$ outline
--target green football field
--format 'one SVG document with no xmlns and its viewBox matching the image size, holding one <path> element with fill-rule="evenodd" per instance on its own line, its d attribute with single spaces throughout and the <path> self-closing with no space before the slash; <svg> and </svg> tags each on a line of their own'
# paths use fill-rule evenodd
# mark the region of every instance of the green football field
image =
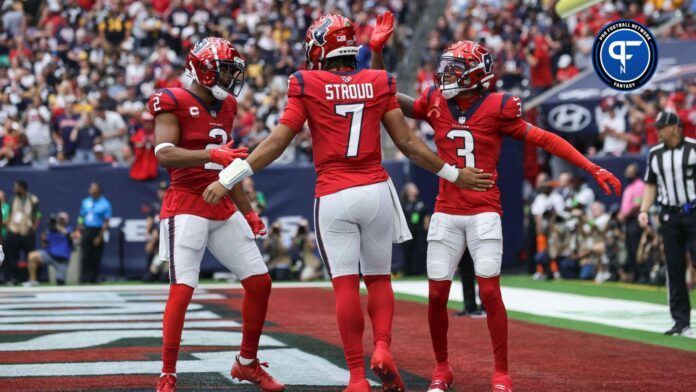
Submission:
<svg viewBox="0 0 696 392">
<path fill-rule="evenodd" d="M 600 285 L 596 284 L 592 281 L 566 280 L 534 280 L 527 275 L 502 276 L 501 283 L 504 288 L 515 288 L 554 293 L 570 294 L 576 297 L 591 297 L 639 302 L 664 306 L 665 317 L 669 318 L 667 290 L 666 286 L 655 286 L 614 282 L 606 282 Z M 696 340 L 688 337 L 671 337 L 658 333 L 618 327 L 591 322 L 574 320 L 563 317 L 554 317 L 544 316 L 512 309 L 508 308 L 508 316 L 513 319 L 560 328 L 568 329 L 674 348 L 692 351 L 696 351 Z M 397 289 L 397 298 L 427 303 L 427 298 L 417 295 L 399 293 Z M 450 299 L 449 307 L 454 310 L 461 310 L 463 301 Z M 696 304 L 696 290 L 690 293 L 691 304 Z M 403 279 L 407 282 L 423 280 L 422 278 L 410 279 Z M 544 307 L 544 302 L 536 304 L 540 309 Z M 394 281 L 397 288 L 401 281 Z"/>
</svg>

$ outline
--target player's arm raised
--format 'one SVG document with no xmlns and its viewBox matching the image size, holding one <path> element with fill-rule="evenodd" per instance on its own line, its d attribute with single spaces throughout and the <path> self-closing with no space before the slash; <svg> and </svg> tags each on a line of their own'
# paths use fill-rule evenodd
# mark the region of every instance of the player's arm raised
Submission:
<svg viewBox="0 0 696 392">
<path fill-rule="evenodd" d="M 209 203 L 216 204 L 227 194 L 228 190 L 245 178 L 250 176 L 268 166 L 279 157 L 292 141 L 296 134 L 293 129 L 283 124 L 278 124 L 268 137 L 253 151 L 246 160 L 242 159 L 237 159 L 221 171 L 219 180 L 212 183 L 207 187 L 203 194 L 204 200 Z"/>
<path fill-rule="evenodd" d="M 383 52 L 384 47 L 391 36 L 394 28 L 394 20 L 393 15 L 389 10 L 383 14 L 377 16 L 376 25 L 373 31 L 370 39 L 371 59 L 371 69 L 386 70 L 386 66 L 384 61 Z M 405 116 L 414 119 L 413 110 L 415 99 L 405 94 L 397 93 L 397 100 Z"/>
<path fill-rule="evenodd" d="M 436 174 L 444 179 L 454 183 L 461 188 L 479 191 L 485 191 L 493 186 L 494 182 L 490 179 L 493 175 L 490 173 L 483 173 L 483 169 L 471 168 L 457 169 L 453 166 L 447 164 L 430 149 L 415 133 L 410 130 L 400 109 L 394 109 L 389 111 L 383 116 L 382 121 L 390 136 L 398 149 L 407 157 L 416 164 Z"/>
</svg>

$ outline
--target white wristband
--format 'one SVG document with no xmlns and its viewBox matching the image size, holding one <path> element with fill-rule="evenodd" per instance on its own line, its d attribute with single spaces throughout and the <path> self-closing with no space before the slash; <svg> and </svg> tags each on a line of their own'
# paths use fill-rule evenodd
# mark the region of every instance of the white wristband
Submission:
<svg viewBox="0 0 696 392">
<path fill-rule="evenodd" d="M 236 184 L 241 181 L 245 178 L 250 176 L 254 174 L 252 169 L 246 160 L 238 159 L 234 160 L 231 164 L 222 170 L 219 174 L 219 181 L 223 186 L 229 190 Z"/>
<path fill-rule="evenodd" d="M 455 182 L 457 179 L 459 175 L 459 171 L 455 167 L 448 164 L 444 164 L 442 168 L 437 174 L 440 177 L 450 182 Z"/>
<path fill-rule="evenodd" d="M 154 150 L 156 156 L 160 150 L 161 150 L 168 147 L 174 147 L 176 146 L 172 143 L 161 143 L 157 145 Z"/>
</svg>

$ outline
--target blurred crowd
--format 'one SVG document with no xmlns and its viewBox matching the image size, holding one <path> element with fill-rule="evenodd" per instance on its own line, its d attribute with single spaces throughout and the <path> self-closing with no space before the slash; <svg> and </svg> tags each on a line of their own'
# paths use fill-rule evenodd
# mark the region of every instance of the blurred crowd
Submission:
<svg viewBox="0 0 696 392">
<path fill-rule="evenodd" d="M 665 262 L 662 241 L 657 232 L 659 225 L 658 219 L 654 219 L 651 228 L 644 230 L 640 227 L 637 220 L 643 193 L 644 184 L 636 164 L 627 166 L 624 175 L 625 187 L 620 204 L 608 208 L 596 199 L 594 191 L 579 177 L 567 172 L 563 173 L 556 179 L 552 179 L 544 172 L 538 176 L 534 189 L 528 196 L 528 207 L 526 213 L 530 253 L 535 279 L 572 279 L 593 280 L 598 284 L 608 280 L 665 285 Z"/>
<path fill-rule="evenodd" d="M 467 0 L 450 0 L 445 12 L 437 21 L 437 28 L 430 32 L 426 49 L 421 58 L 422 66 L 419 72 L 417 90 L 421 91 L 432 84 L 432 74 L 443 48 L 450 43 L 461 40 L 473 40 L 483 43 L 493 56 L 498 88 L 525 98 L 537 95 L 556 84 L 568 80 L 583 70 L 592 66 L 591 50 L 595 35 L 606 23 L 621 19 L 632 19 L 651 27 L 657 26 L 673 18 L 676 11 L 690 6 L 690 2 L 676 1 L 666 1 L 616 0 L 603 2 L 566 19 L 560 19 L 554 11 L 556 1 L 544 2 L 504 0 L 471 1 Z M 696 39 L 696 29 L 692 13 L 686 13 L 684 20 L 670 29 L 668 36 L 681 39 Z"/>
<path fill-rule="evenodd" d="M 592 67 L 591 52 L 595 34 L 607 23 L 621 19 L 632 19 L 654 28 L 674 19 L 677 14 L 682 15 L 684 20 L 671 26 L 661 37 L 688 40 L 696 40 L 696 24 L 692 2 L 685 1 L 623 0 L 605 1 L 566 19 L 559 19 L 554 10 L 555 1 L 545 2 L 498 0 L 471 1 L 467 0 L 450 0 L 443 16 L 439 17 L 436 29 L 428 33 L 426 50 L 422 53 L 415 89 L 420 93 L 433 84 L 433 72 L 442 51 L 449 43 L 464 39 L 478 41 L 485 45 L 494 58 L 495 88 L 517 95 L 527 101 Z M 657 141 L 656 131 L 652 125 L 659 110 L 669 109 L 678 112 L 685 126 L 685 135 L 692 136 L 696 131 L 696 80 L 685 80 L 672 91 L 643 90 L 640 94 L 628 95 L 626 100 L 606 99 L 597 110 L 599 136 L 572 141 L 587 155 L 619 155 L 642 152 Z M 412 125 L 428 142 L 433 138 L 432 129 L 423 122 Z M 543 116 L 530 111 L 528 120 L 542 127 L 546 126 Z"/>
<path fill-rule="evenodd" d="M 387 62 L 394 65 L 408 43 L 412 32 L 405 18 L 408 14 L 417 15 L 417 3 L 398 0 L 289 0 L 285 1 L 263 0 L 64 0 L 10 1 L 3 1 L 0 10 L 0 165 L 57 164 L 64 162 L 112 162 L 135 165 L 133 176 L 138 179 L 151 178 L 156 165 L 153 159 L 153 118 L 144 113 L 144 104 L 151 93 L 158 88 L 186 86 L 183 61 L 192 45 L 206 35 L 219 35 L 231 41 L 245 55 L 247 67 L 247 85 L 238 99 L 239 111 L 234 126 L 235 140 L 252 148 L 265 138 L 275 124 L 283 107 L 288 75 L 304 66 L 303 40 L 306 29 L 314 18 L 324 13 L 337 12 L 351 16 L 356 24 L 360 43 L 368 42 L 377 14 L 391 8 L 397 16 L 399 25 L 394 45 L 387 54 Z M 311 142 L 306 129 L 281 159 L 281 163 L 311 160 Z M 366 45 L 359 57 L 362 64 L 369 63 L 369 51 Z"/>
</svg>

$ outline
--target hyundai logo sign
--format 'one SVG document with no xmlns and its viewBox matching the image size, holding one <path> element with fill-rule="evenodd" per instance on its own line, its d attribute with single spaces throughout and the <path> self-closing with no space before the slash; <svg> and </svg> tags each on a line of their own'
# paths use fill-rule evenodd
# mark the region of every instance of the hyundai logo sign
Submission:
<svg viewBox="0 0 696 392">
<path fill-rule="evenodd" d="M 548 120 L 552 128 L 558 131 L 569 132 L 579 132 L 588 126 L 592 120 L 592 116 L 590 111 L 584 107 L 576 104 L 563 104 L 553 108 L 549 113 Z"/>
</svg>

